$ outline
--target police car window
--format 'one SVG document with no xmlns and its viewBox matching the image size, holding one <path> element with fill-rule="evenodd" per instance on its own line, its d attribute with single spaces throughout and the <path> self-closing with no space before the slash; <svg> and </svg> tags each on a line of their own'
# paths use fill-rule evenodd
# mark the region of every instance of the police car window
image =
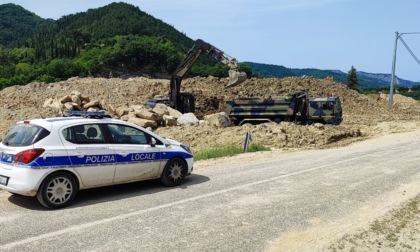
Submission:
<svg viewBox="0 0 420 252">
<path fill-rule="evenodd" d="M 84 125 L 78 125 L 67 128 L 62 131 L 64 138 L 68 141 L 72 143 L 79 144 L 93 144 L 104 143 L 104 139 L 103 134 L 98 124 L 86 124 Z"/>
<path fill-rule="evenodd" d="M 18 124 L 10 130 L 4 138 L 2 142 L 4 145 L 9 146 L 27 146 L 35 143 L 49 135 L 49 131 L 39 126 L 28 124 Z"/>
<path fill-rule="evenodd" d="M 114 143 L 121 144 L 149 144 L 150 142 L 150 136 L 144 132 L 138 129 L 129 126 L 117 124 L 108 124 L 107 126 L 111 133 L 112 142 Z"/>
</svg>

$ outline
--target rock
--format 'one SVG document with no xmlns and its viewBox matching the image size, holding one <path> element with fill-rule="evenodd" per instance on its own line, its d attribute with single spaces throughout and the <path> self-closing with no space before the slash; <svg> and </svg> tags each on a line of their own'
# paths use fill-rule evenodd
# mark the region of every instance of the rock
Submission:
<svg viewBox="0 0 420 252">
<path fill-rule="evenodd" d="M 82 101 L 87 103 L 90 102 L 90 98 L 89 97 L 82 94 L 81 93 L 80 97 L 82 100 Z"/>
<path fill-rule="evenodd" d="M 65 110 L 73 110 L 74 108 L 73 103 L 71 102 L 67 102 L 63 104 L 65 105 L 64 106 Z"/>
<path fill-rule="evenodd" d="M 320 123 L 315 123 L 314 122 L 313 127 L 317 128 L 321 130 L 324 130 L 325 129 L 325 125 Z"/>
<path fill-rule="evenodd" d="M 157 103 L 153 109 L 152 111 L 157 114 L 162 116 L 165 115 L 169 115 L 168 107 L 165 104 L 161 103 Z"/>
<path fill-rule="evenodd" d="M 167 115 L 163 115 L 164 125 L 167 126 L 176 126 L 177 124 L 177 118 L 176 118 L 173 116 Z"/>
<path fill-rule="evenodd" d="M 83 111 L 83 107 L 81 106 L 77 103 L 74 103 L 73 101 L 72 106 L 73 104 L 73 109 L 81 111 L 82 109 Z"/>
<path fill-rule="evenodd" d="M 100 105 L 100 102 L 98 100 L 94 100 L 94 101 L 89 102 L 84 105 L 83 108 L 86 109 L 90 108 L 91 107 L 95 107 Z"/>
<path fill-rule="evenodd" d="M 115 110 L 115 114 L 119 117 L 121 117 L 128 114 L 129 112 L 134 111 L 132 108 L 122 107 L 120 107 Z"/>
<path fill-rule="evenodd" d="M 188 113 L 184 114 L 177 119 L 178 124 L 182 126 L 195 126 L 199 125 L 199 121 L 196 116 L 192 113 Z"/>
<path fill-rule="evenodd" d="M 130 105 L 130 109 L 131 108 L 135 110 L 142 110 L 146 109 L 144 105 Z"/>
<path fill-rule="evenodd" d="M 231 122 L 228 116 L 225 112 L 221 112 L 219 113 L 213 114 L 205 116 L 204 115 L 204 119 L 209 125 L 219 127 L 227 127 L 231 125 Z"/>
<path fill-rule="evenodd" d="M 130 116 L 128 115 L 124 115 L 120 117 L 120 120 L 127 121 L 129 120 Z"/>
<path fill-rule="evenodd" d="M 107 112 L 111 115 L 115 115 L 115 109 L 113 105 L 110 104 L 103 107 L 106 108 L 103 110 L 109 111 Z"/>
<path fill-rule="evenodd" d="M 82 100 L 79 93 L 78 95 L 73 94 L 72 96 L 71 94 L 71 101 L 76 104 L 80 106 L 82 104 Z"/>
<path fill-rule="evenodd" d="M 127 121 L 135 124 L 140 126 L 144 128 L 150 127 L 153 128 L 157 128 L 157 123 L 156 121 L 150 120 L 139 118 L 133 117 L 129 117 Z"/>
<path fill-rule="evenodd" d="M 70 96 L 68 95 L 61 97 L 59 100 L 60 103 L 63 104 L 67 102 L 71 102 L 72 100 Z"/>
<path fill-rule="evenodd" d="M 87 109 L 87 111 L 92 112 L 97 112 L 102 110 L 98 107 L 89 107 L 91 108 Z"/>
<path fill-rule="evenodd" d="M 175 109 L 170 107 L 167 107 L 170 117 L 171 116 L 177 119 L 182 115 L 182 113 Z"/>
<path fill-rule="evenodd" d="M 44 103 L 43 107 L 49 107 L 57 110 L 58 111 L 64 110 L 63 109 L 63 105 L 58 99 L 54 99 L 50 98 L 51 99 L 47 99 Z"/>
<path fill-rule="evenodd" d="M 70 95 L 71 96 L 79 96 L 80 97 L 81 96 L 81 92 L 80 92 L 76 90 L 75 90 L 71 92 Z"/>
<path fill-rule="evenodd" d="M 162 117 L 155 113 L 153 113 L 147 110 L 143 109 L 141 110 L 135 110 L 134 113 L 137 117 L 144 119 L 156 121 L 162 120 Z"/>
</svg>

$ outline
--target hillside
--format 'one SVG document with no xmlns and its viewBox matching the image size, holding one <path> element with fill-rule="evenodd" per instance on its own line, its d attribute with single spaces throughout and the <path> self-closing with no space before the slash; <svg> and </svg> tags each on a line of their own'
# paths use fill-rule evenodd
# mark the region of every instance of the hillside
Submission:
<svg viewBox="0 0 420 252">
<path fill-rule="evenodd" d="M 49 39 L 58 40 L 73 31 L 77 31 L 81 36 L 84 42 L 91 43 L 99 42 L 103 39 L 111 38 L 117 36 L 127 36 L 131 35 L 164 37 L 172 42 L 177 47 L 185 51 L 189 49 L 193 44 L 193 40 L 183 34 L 166 23 L 140 10 L 140 8 L 132 5 L 120 2 L 121 3 L 114 3 L 101 7 L 70 15 L 64 16 L 45 29 L 48 31 L 37 31 L 37 33 L 44 32 L 48 33 L 54 30 L 59 32 Z M 83 33 L 88 37 L 82 37 Z"/>
<path fill-rule="evenodd" d="M 280 78 L 294 76 L 312 76 L 316 78 L 325 78 L 328 76 L 333 76 L 336 81 L 346 83 L 347 73 L 337 70 L 306 69 L 287 68 L 283 66 L 257 63 L 251 62 L 244 62 L 253 68 L 253 73 L 261 77 L 273 77 Z M 360 85 L 362 88 L 383 87 L 388 87 L 391 82 L 391 74 L 383 74 L 367 73 L 362 71 L 358 71 L 357 73 L 359 80 Z M 395 79 L 395 83 L 403 87 L 411 87 L 416 85 L 420 85 L 420 83 L 406 80 L 396 77 Z"/>
<path fill-rule="evenodd" d="M 32 35 L 28 38 L 16 32 L 17 39 L 8 43 L 15 44 L 24 39 L 24 45 L 12 48 L 0 48 L 0 88 L 16 85 L 23 85 L 33 81 L 54 82 L 67 79 L 74 76 L 85 77 L 89 76 L 106 77 L 151 76 L 168 78 L 187 53 L 194 43 L 192 39 L 162 21 L 151 16 L 132 5 L 124 3 L 112 3 L 103 7 L 65 16 L 56 21 L 51 20 L 31 29 Z M 212 58 L 203 56 L 189 74 L 193 76 L 227 76 L 227 66 L 222 65 Z M 5 12 L 0 21 L 3 25 L 7 25 L 6 20 L 13 20 L 15 13 Z M 19 6 L 12 5 L 14 10 L 22 10 Z M 6 31 L 0 30 L 0 36 L 4 35 Z M 19 19 L 16 26 L 23 26 Z M 7 5 L 1 5 L 5 10 Z"/>
<path fill-rule="evenodd" d="M 10 3 L 6 4 L 0 5 L 0 45 L 11 48 L 12 47 L 19 47 L 23 45 L 29 37 L 35 34 L 35 33 L 42 23 L 48 23 L 49 21 L 45 20 L 33 13 L 28 11 L 20 6 Z"/>
<path fill-rule="evenodd" d="M 193 43 L 191 39 L 164 22 L 151 16 L 132 5 L 120 2 L 121 3 L 114 3 L 101 7 L 74 14 L 64 16 L 57 20 L 50 19 L 46 20 L 29 11 L 18 5 L 12 4 L 4 4 L 0 5 L 0 45 L 7 47 L 19 47 L 23 45 L 22 42 L 28 43 L 27 39 L 31 37 L 34 39 L 42 39 L 39 37 L 44 36 L 43 40 L 53 44 L 76 31 L 80 37 L 84 42 L 99 41 L 100 39 L 111 38 L 118 35 L 162 36 L 172 41 L 184 50 L 189 49 Z M 28 42 L 36 45 L 37 41 Z"/>
</svg>

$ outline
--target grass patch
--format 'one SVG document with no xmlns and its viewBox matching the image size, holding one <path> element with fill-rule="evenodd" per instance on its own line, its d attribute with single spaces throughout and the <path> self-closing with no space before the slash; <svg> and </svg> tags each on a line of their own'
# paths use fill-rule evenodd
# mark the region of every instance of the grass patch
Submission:
<svg viewBox="0 0 420 252">
<path fill-rule="evenodd" d="M 233 145 L 228 145 L 230 146 L 217 147 L 209 149 L 196 153 L 194 153 L 194 160 L 199 161 L 197 160 L 202 160 L 221 157 L 237 155 L 238 154 L 244 153 L 244 149 L 240 147 Z M 248 152 L 266 151 L 270 151 L 270 148 L 264 146 L 260 144 L 251 144 L 248 148 Z"/>
</svg>

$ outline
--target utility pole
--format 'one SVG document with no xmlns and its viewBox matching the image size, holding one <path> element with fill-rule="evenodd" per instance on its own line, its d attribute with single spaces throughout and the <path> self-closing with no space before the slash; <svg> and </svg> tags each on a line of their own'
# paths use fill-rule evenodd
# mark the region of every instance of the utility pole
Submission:
<svg viewBox="0 0 420 252">
<path fill-rule="evenodd" d="M 404 34 L 420 34 L 420 32 L 401 33 L 395 32 L 396 34 L 395 38 L 394 51 L 392 69 L 392 74 L 390 87 L 389 98 L 389 102 L 388 107 L 391 108 L 392 108 L 393 102 L 393 94 L 395 78 L 396 59 L 397 51 L 397 47 L 398 39 L 400 39 L 401 40 L 403 44 L 411 55 L 416 61 L 420 66 L 420 61 L 414 54 L 408 46 L 404 41 L 401 36 Z"/>
<path fill-rule="evenodd" d="M 399 36 L 400 36 L 398 32 L 396 32 L 396 34 L 394 48 L 393 62 L 392 67 L 392 74 L 390 87 L 389 98 L 389 102 L 388 107 L 391 108 L 392 108 L 393 102 L 393 91 L 394 87 L 395 73 L 396 60 L 397 48 L 397 44 Z"/>
</svg>

